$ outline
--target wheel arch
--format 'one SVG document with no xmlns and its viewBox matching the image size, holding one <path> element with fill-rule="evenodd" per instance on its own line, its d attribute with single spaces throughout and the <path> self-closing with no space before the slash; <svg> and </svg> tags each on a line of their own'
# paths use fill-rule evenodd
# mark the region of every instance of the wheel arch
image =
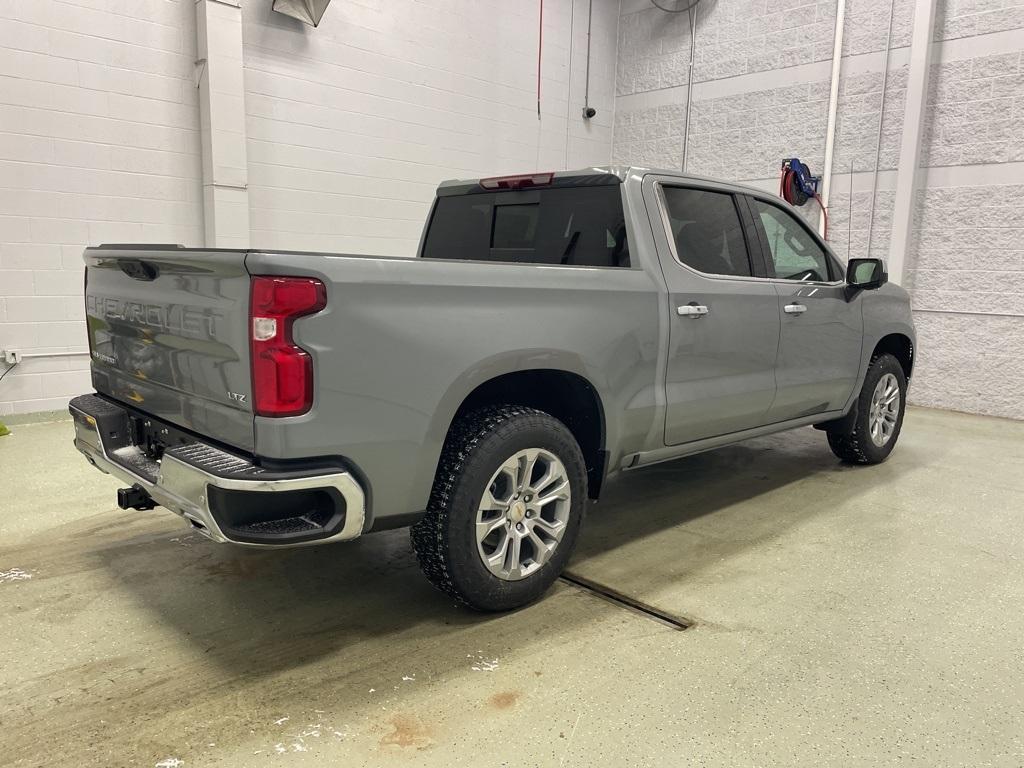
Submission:
<svg viewBox="0 0 1024 768">
<path fill-rule="evenodd" d="M 850 397 L 843 416 L 839 418 L 815 424 L 814 428 L 826 431 L 843 431 L 850 428 L 858 413 L 858 399 L 872 360 L 880 354 L 892 354 L 900 364 L 908 383 L 912 374 L 916 351 L 914 337 L 903 331 L 893 331 L 883 335 L 870 347 L 870 339 L 864 346 L 865 352 L 870 349 L 870 353 L 863 360 L 856 386 Z M 909 334 L 914 332 L 909 328 Z"/>
<path fill-rule="evenodd" d="M 871 357 L 887 353 L 895 357 L 903 369 L 906 379 L 910 379 L 913 371 L 915 351 L 914 342 L 909 336 L 898 332 L 885 335 L 875 344 Z"/>
<path fill-rule="evenodd" d="M 584 376 L 577 372 L 556 368 L 534 368 L 508 372 L 494 376 L 480 383 L 465 396 L 449 421 L 448 428 L 464 415 L 489 405 L 505 404 L 522 405 L 544 411 L 565 424 L 580 446 L 586 463 L 588 482 L 588 495 L 593 499 L 598 498 L 607 468 L 607 421 L 602 399 L 596 387 Z"/>
</svg>

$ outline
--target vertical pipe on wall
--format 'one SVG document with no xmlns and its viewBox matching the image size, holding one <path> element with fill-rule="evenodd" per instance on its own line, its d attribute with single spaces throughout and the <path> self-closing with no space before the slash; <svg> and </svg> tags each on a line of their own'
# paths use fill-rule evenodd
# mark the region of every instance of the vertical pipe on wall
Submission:
<svg viewBox="0 0 1024 768">
<path fill-rule="evenodd" d="M 539 0 L 539 15 L 538 38 L 537 69 L 537 104 L 536 102 L 538 120 L 541 120 L 541 89 L 542 67 L 543 28 L 543 20 L 544 0 Z"/>
<path fill-rule="evenodd" d="M 681 160 L 681 170 L 685 173 L 687 166 L 688 144 L 693 84 L 693 78 L 695 55 L 695 34 L 697 15 L 697 2 L 687 12 L 690 25 L 690 51 L 688 72 L 687 91 L 684 120 L 682 153 Z"/>
<path fill-rule="evenodd" d="M 820 217 L 819 226 L 820 231 L 824 234 L 826 226 L 826 211 L 828 207 L 835 143 L 835 134 L 838 106 L 843 38 L 845 20 L 846 0 L 838 0 L 836 12 L 830 90 L 827 125 L 822 188 L 820 201 L 823 209 Z"/>
<path fill-rule="evenodd" d="M 913 25 L 897 179 L 888 257 L 888 269 L 891 279 L 897 282 L 902 280 L 906 254 L 911 242 L 914 201 L 919 175 L 920 149 L 926 106 L 936 0 L 915 0 Z"/>
<path fill-rule="evenodd" d="M 616 123 L 618 82 L 618 76 L 621 64 L 620 37 L 622 6 L 622 0 L 618 0 L 616 11 L 616 16 L 614 52 L 614 64 L 611 88 L 610 108 L 611 112 L 609 116 L 611 127 L 609 142 L 609 164 L 617 159 L 614 152 L 616 131 Z"/>
<path fill-rule="evenodd" d="M 587 41 L 586 58 L 585 83 L 584 108 L 584 116 L 586 116 L 589 105 L 589 91 L 590 73 L 591 51 L 592 21 L 593 0 L 589 0 L 588 11 Z"/>
<path fill-rule="evenodd" d="M 248 248 L 250 237 L 249 203 L 247 187 L 247 145 L 243 68 L 241 7 L 238 0 L 195 0 L 197 38 L 197 84 L 199 95 L 205 241 L 207 247 L 230 248 Z"/>
<path fill-rule="evenodd" d="M 894 10 L 896 0 L 891 0 L 885 50 L 885 55 L 882 78 L 880 113 L 876 141 L 875 156 L 870 203 L 867 235 L 866 256 L 871 256 L 871 245 L 876 204 L 880 158 L 880 154 L 885 114 L 888 78 Z"/>
<path fill-rule="evenodd" d="M 567 106 L 566 104 L 567 115 L 564 160 L 563 166 L 567 169 L 569 168 L 569 151 L 572 120 L 572 84 L 574 28 L 575 6 L 576 0 L 570 0 L 571 6 L 568 54 L 569 59 L 566 98 Z"/>
</svg>

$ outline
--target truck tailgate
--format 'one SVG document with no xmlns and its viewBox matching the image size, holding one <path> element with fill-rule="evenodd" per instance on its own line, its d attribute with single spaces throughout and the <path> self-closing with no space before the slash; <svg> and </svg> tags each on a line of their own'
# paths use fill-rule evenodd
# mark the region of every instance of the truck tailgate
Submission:
<svg viewBox="0 0 1024 768">
<path fill-rule="evenodd" d="M 101 247 L 86 250 L 86 309 L 94 388 L 102 394 L 130 404 L 141 411 L 247 451 L 254 449 L 248 317 L 250 279 L 245 267 L 245 251 L 187 249 L 173 246 Z"/>
</svg>

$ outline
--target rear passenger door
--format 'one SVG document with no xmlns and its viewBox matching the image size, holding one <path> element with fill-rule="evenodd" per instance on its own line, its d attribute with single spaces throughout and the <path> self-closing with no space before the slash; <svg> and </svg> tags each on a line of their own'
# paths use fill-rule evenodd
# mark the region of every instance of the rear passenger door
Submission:
<svg viewBox="0 0 1024 768">
<path fill-rule="evenodd" d="M 768 271 L 778 295 L 781 335 L 776 366 L 777 394 L 769 415 L 771 421 L 776 422 L 843 408 L 855 388 L 860 368 L 863 322 L 861 303 L 859 297 L 847 302 L 841 265 L 803 221 L 781 205 L 770 199 L 747 197 Z"/>
<path fill-rule="evenodd" d="M 760 260 L 760 250 L 746 204 L 725 186 L 653 176 L 645 177 L 644 194 L 668 290 L 669 312 L 669 345 L 666 374 L 665 444 L 675 445 L 762 426 L 775 394 L 774 368 L 780 333 L 778 298 Z"/>
</svg>

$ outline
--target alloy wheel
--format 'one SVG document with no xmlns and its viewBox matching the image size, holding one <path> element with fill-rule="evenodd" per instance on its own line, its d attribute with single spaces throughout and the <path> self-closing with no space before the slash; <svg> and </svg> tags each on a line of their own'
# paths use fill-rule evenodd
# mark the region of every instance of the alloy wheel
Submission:
<svg viewBox="0 0 1024 768">
<path fill-rule="evenodd" d="M 874 390 L 871 401 L 868 420 L 870 436 L 874 444 L 879 447 L 883 446 L 891 439 L 896 427 L 901 405 L 901 395 L 898 381 L 895 375 L 891 373 L 887 373 L 879 379 Z"/>
<path fill-rule="evenodd" d="M 492 574 L 504 580 L 513 581 L 526 578 L 539 569 L 550 559 L 566 530 L 571 508 L 571 489 L 567 469 L 552 452 L 538 448 L 527 448 L 519 451 L 505 460 L 491 478 L 481 498 L 476 518 L 476 535 L 479 554 L 484 564 Z"/>
</svg>

